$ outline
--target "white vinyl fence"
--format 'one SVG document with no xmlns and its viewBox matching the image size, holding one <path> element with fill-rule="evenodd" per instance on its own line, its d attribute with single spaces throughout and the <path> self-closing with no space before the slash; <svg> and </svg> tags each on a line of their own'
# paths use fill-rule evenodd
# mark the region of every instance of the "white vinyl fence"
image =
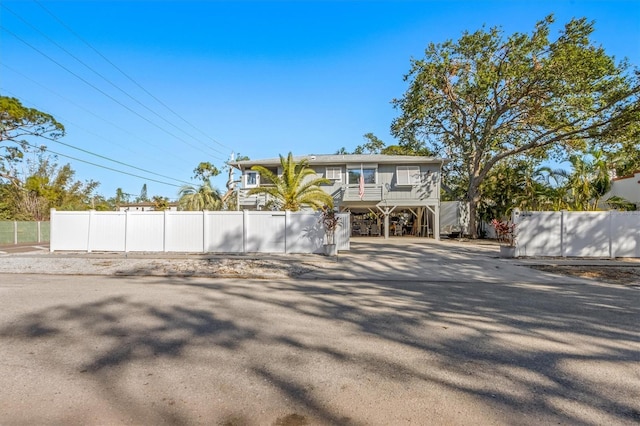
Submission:
<svg viewBox="0 0 640 426">
<path fill-rule="evenodd" d="M 516 256 L 600 257 L 627 257 L 636 258 L 640 257 L 640 212 L 636 211 L 628 212 L 610 211 L 598 212 L 528 212 L 514 211 L 512 220 L 516 225 Z"/>
<path fill-rule="evenodd" d="M 252 252 L 275 253 L 323 253 L 324 231 L 319 221 L 319 212 L 217 211 L 192 212 L 180 211 L 142 212 L 134 211 L 119 212 L 89 211 L 59 211 L 51 210 L 50 251 L 66 251 L 159 252 L 247 253 Z M 340 213 L 342 226 L 336 231 L 335 240 L 338 250 L 349 250 L 349 213 Z"/>
</svg>

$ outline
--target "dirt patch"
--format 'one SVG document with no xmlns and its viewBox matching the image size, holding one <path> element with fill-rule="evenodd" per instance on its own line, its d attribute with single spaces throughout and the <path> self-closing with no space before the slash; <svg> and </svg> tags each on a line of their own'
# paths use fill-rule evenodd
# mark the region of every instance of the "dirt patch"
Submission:
<svg viewBox="0 0 640 426">
<path fill-rule="evenodd" d="M 634 286 L 640 286 L 640 266 L 612 266 L 572 265 L 532 265 L 531 268 L 542 271 L 564 275 L 593 279 L 604 282 L 615 284 Z"/>
</svg>

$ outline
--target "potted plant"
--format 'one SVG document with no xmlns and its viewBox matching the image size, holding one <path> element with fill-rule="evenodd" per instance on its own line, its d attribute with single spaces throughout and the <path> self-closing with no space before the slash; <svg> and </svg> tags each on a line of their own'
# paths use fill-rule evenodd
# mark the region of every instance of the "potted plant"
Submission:
<svg viewBox="0 0 640 426">
<path fill-rule="evenodd" d="M 492 219 L 491 224 L 495 230 L 497 238 L 500 244 L 500 257 L 515 257 L 516 252 L 515 239 L 516 236 L 515 231 L 516 226 L 515 223 L 504 222 L 496 219 Z"/>
<path fill-rule="evenodd" d="M 337 212 L 329 206 L 325 205 L 322 209 L 320 217 L 320 221 L 325 231 L 325 243 L 324 245 L 325 255 L 329 256 L 333 256 L 337 255 L 337 247 L 335 243 L 335 232 L 338 227 L 341 226 L 341 218 L 337 216 Z"/>
</svg>

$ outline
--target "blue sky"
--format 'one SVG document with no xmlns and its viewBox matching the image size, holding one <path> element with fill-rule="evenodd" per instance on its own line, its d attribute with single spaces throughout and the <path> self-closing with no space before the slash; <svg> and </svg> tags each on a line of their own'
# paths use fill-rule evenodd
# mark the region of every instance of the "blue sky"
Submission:
<svg viewBox="0 0 640 426">
<path fill-rule="evenodd" d="M 110 198 L 120 186 L 126 193 L 137 194 L 146 182 L 149 195 L 163 195 L 175 200 L 181 182 L 189 182 L 194 168 L 200 161 L 210 161 L 220 168 L 233 150 L 254 159 L 269 158 L 292 151 L 295 155 L 333 153 L 343 146 L 350 150 L 363 142 L 363 134 L 371 132 L 391 144 L 390 123 L 398 114 L 391 105 L 391 99 L 401 97 L 407 87 L 403 79 L 412 58 L 420 57 L 428 43 L 458 38 L 464 30 L 474 31 L 483 26 L 501 26 L 506 33 L 532 31 L 534 24 L 548 14 L 555 13 L 557 30 L 574 16 L 596 21 L 593 39 L 618 59 L 628 58 L 633 65 L 640 65 L 640 2 L 636 1 L 372 1 L 234 1 L 17 1 L 3 0 L 0 9 L 0 94 L 17 97 L 26 105 L 53 114 L 68 130 L 62 142 L 138 168 L 134 169 L 53 142 L 43 141 L 52 151 L 145 177 L 133 177 L 60 156 L 59 163 L 71 163 L 78 179 L 100 181 L 98 192 Z M 222 190 L 226 177 L 220 175 L 213 183 Z"/>
</svg>

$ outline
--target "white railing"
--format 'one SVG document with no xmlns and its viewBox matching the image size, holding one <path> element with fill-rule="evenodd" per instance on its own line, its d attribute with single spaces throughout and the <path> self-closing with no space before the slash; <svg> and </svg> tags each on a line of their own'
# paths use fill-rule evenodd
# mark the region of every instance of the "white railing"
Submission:
<svg viewBox="0 0 640 426">
<path fill-rule="evenodd" d="M 89 251 L 140 252 L 187 252 L 244 253 L 255 252 L 278 253 L 323 253 L 324 231 L 319 222 L 319 212 L 273 212 L 261 211 L 189 212 L 181 211 L 143 212 L 61 211 L 51 210 L 50 251 Z M 349 250 L 349 230 L 336 232 L 336 243 L 339 250 Z M 350 214 L 341 212 L 342 222 L 348 228 Z"/>
<path fill-rule="evenodd" d="M 380 201 L 383 199 L 382 194 L 382 185 L 365 185 L 364 190 L 363 196 L 360 198 L 360 192 L 359 185 L 348 185 L 343 187 L 343 201 Z"/>
<path fill-rule="evenodd" d="M 516 256 L 597 257 L 605 258 L 625 257 L 636 258 L 640 257 L 640 211 L 624 212 L 614 211 L 592 212 L 571 212 L 567 211 L 551 212 L 528 212 L 514 211 L 512 220 L 516 225 Z"/>
</svg>

